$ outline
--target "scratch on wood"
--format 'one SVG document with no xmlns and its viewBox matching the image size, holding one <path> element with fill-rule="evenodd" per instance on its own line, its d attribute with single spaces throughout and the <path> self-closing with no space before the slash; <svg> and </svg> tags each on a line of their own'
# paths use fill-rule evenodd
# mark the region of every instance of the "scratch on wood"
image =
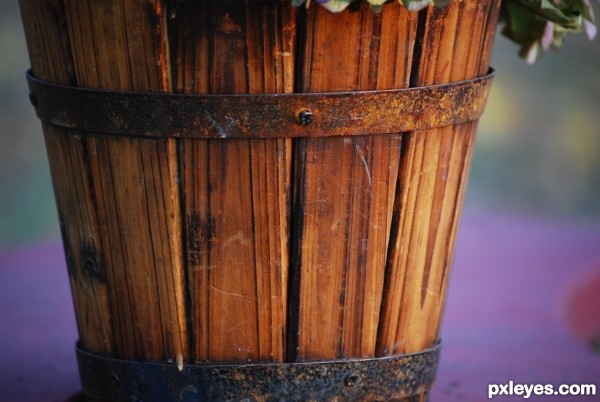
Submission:
<svg viewBox="0 0 600 402">
<path fill-rule="evenodd" d="M 210 285 L 210 288 L 220 293 L 235 297 L 237 297 L 245 299 L 250 299 L 249 297 L 243 294 L 232 292 L 227 291 L 217 287 L 213 285 Z"/>
<path fill-rule="evenodd" d="M 248 321 L 249 320 L 244 320 L 231 327 L 226 330 L 227 333 L 232 332 L 239 328 L 244 326 L 247 325 Z M 243 349 L 240 347 L 238 347 L 238 351 L 240 351 Z"/>
<path fill-rule="evenodd" d="M 370 170 L 368 164 L 359 144 L 357 143 L 356 142 L 355 147 L 356 151 L 361 159 L 363 166 L 364 166 L 367 177 L 368 178 L 369 186 L 370 188 L 372 185 L 372 178 Z"/>
</svg>

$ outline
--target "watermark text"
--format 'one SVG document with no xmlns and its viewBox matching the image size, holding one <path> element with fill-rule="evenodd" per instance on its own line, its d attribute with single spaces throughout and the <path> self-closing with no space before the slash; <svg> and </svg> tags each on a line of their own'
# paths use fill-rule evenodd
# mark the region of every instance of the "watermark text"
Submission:
<svg viewBox="0 0 600 402">
<path fill-rule="evenodd" d="M 550 384 L 524 384 L 516 383 L 512 380 L 505 384 L 488 384 L 488 398 L 491 399 L 496 396 L 521 396 L 525 399 L 535 396 L 567 396 L 590 395 L 596 395 L 596 384 L 562 384 L 558 386 Z"/>
</svg>

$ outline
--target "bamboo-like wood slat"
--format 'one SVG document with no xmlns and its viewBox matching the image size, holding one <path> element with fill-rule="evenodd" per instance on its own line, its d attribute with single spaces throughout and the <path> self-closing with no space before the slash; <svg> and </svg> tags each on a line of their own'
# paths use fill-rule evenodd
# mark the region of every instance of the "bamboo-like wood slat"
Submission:
<svg viewBox="0 0 600 402">
<path fill-rule="evenodd" d="M 465 191 L 477 125 L 476 121 L 418 131 L 322 138 L 239 138 L 235 139 L 122 136 L 43 124 L 82 349 L 118 359 L 171 362 L 180 368 L 187 364 L 291 362 L 383 357 L 418 352 L 436 345 L 461 207 Z M 398 89 L 456 82 L 483 76 L 487 72 L 500 1 L 452 0 L 448 6 L 411 13 L 395 2 L 376 15 L 363 4 L 358 11 L 333 14 L 321 7 L 292 9 L 289 0 L 201 1 L 154 0 L 19 0 L 34 77 L 57 84 L 96 90 L 184 94 L 273 94 Z M 426 400 L 426 391 L 410 400 Z"/>
</svg>

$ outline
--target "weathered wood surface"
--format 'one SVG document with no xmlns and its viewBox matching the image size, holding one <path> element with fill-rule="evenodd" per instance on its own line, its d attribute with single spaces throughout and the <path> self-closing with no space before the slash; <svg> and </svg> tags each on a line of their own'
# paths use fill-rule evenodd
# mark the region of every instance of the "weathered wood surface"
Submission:
<svg viewBox="0 0 600 402">
<path fill-rule="evenodd" d="M 377 356 L 416 352 L 434 343 L 438 338 L 454 248 L 454 243 L 468 177 L 476 132 L 477 121 L 465 124 L 406 134 L 403 139 L 403 150 L 394 210 L 394 226 L 388 256 L 386 278 L 378 335 Z M 500 2 L 465 2 L 453 2 L 443 10 L 429 9 L 420 16 L 419 40 L 411 74 L 411 86 L 436 84 L 468 79 L 485 73 L 488 68 Z M 424 392 L 420 400 L 427 400 Z"/>
<path fill-rule="evenodd" d="M 82 345 L 92 351 L 108 353 L 121 358 L 171 360 L 181 365 L 187 349 L 183 279 L 182 230 L 175 141 L 112 137 L 47 128 L 45 132 L 61 222 Z M 22 1 L 21 5 L 34 73 L 45 80 L 96 89 L 166 92 L 171 90 L 164 10 L 159 2 L 81 1 Z"/>
<path fill-rule="evenodd" d="M 472 153 L 476 122 L 412 133 L 342 138 L 247 140 L 151 139 L 114 137 L 44 126 L 82 346 L 89 351 L 127 359 L 171 360 L 175 363 L 317 360 L 389 355 L 423 350 L 437 340 L 458 221 Z M 188 93 L 267 93 L 335 91 L 398 88 L 450 82 L 474 77 L 487 72 L 499 1 L 452 1 L 447 8 L 410 13 L 393 2 L 378 16 L 363 6 L 355 13 L 330 14 L 321 7 L 293 10 L 286 0 L 235 1 L 85 0 L 20 0 L 34 75 L 59 84 L 104 89 Z"/>
<path fill-rule="evenodd" d="M 290 346 L 296 344 L 295 360 L 332 359 L 350 357 L 370 357 L 374 356 L 386 261 L 401 143 L 401 134 L 347 138 L 299 139 L 295 144 L 293 247 L 293 286 L 297 300 L 290 300 L 298 327 L 291 335 Z M 320 7 L 314 7 L 307 12 L 305 32 L 298 47 L 304 49 L 297 88 L 301 92 L 319 92 L 408 87 L 410 63 L 417 25 L 417 15 L 399 7 L 391 7 L 379 17 L 364 8 L 360 12 L 335 15 Z"/>
<path fill-rule="evenodd" d="M 72 283 L 82 343 L 87 349 L 126 358 L 183 361 L 214 361 L 283 360 L 286 311 L 291 140 L 219 141 L 190 141 L 129 139 L 82 133 L 67 133 L 48 127 L 46 134 L 64 232 Z M 197 93 L 291 92 L 293 81 L 294 10 L 280 2 L 245 3 L 235 2 L 178 2 L 168 7 L 160 1 L 54 2 L 50 10 L 45 10 L 43 2 L 23 1 L 21 5 L 30 44 L 33 73 L 44 80 L 96 89 Z M 100 273 L 94 277 L 87 267 L 90 257 Z M 88 296 L 90 291 L 103 292 L 97 300 Z M 55 38 L 47 35 L 46 30 L 55 30 Z M 60 18 L 39 21 L 50 15 Z M 70 163 L 62 163 L 62 153 Z M 171 28 L 176 35 L 166 36 Z"/>
<path fill-rule="evenodd" d="M 182 185 L 186 240 L 187 286 L 189 297 L 192 361 L 284 361 L 287 302 L 289 204 L 292 142 L 288 139 L 250 140 L 181 140 L 179 159 Z M 175 91 L 186 93 L 284 93 L 293 91 L 294 13 L 283 1 L 249 1 L 181 2 L 170 12 L 173 33 L 171 41 L 172 65 L 176 74 Z"/>
<path fill-rule="evenodd" d="M 415 352 L 432 344 L 437 339 L 454 247 L 454 241 L 471 160 L 477 123 L 473 123 L 405 134 L 394 213 L 394 224 L 388 256 L 384 296 L 378 334 L 377 355 L 383 355 Z M 488 69 L 492 43 L 498 12 L 499 2 L 454 1 L 444 9 L 428 9 L 420 14 L 420 28 L 411 77 L 411 86 L 437 84 L 467 79 L 484 74 Z"/>
</svg>

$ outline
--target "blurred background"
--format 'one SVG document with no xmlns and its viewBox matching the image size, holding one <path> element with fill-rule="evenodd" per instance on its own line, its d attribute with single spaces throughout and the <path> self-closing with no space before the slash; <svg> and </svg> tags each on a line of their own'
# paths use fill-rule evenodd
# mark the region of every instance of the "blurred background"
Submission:
<svg viewBox="0 0 600 402">
<path fill-rule="evenodd" d="M 597 381 L 600 374 L 600 356 L 591 354 L 590 336 L 600 336 L 600 49 L 600 39 L 590 43 L 584 35 L 569 36 L 562 51 L 547 53 L 532 67 L 517 57 L 517 47 L 498 35 L 492 63 L 496 70 L 496 78 L 484 117 L 481 121 L 460 234 L 442 335 L 446 343 L 433 400 L 482 401 L 486 384 L 512 379 L 542 383 L 552 381 Z M 0 314 L 7 326 L 0 328 L 0 344 L 5 345 L 0 370 L 0 401 L 34 401 L 63 399 L 79 386 L 72 347 L 76 335 L 48 165 L 40 124 L 30 104 L 24 73 L 29 64 L 17 0 L 0 0 L 0 203 Z"/>
<path fill-rule="evenodd" d="M 24 35 L 17 0 L 1 0 L 0 27 L 0 223 L 0 248 L 22 242 L 33 241 L 41 237 L 51 235 L 57 231 L 58 224 L 48 166 L 40 124 L 36 120 L 28 100 L 28 92 L 23 73 L 29 65 Z"/>
</svg>

